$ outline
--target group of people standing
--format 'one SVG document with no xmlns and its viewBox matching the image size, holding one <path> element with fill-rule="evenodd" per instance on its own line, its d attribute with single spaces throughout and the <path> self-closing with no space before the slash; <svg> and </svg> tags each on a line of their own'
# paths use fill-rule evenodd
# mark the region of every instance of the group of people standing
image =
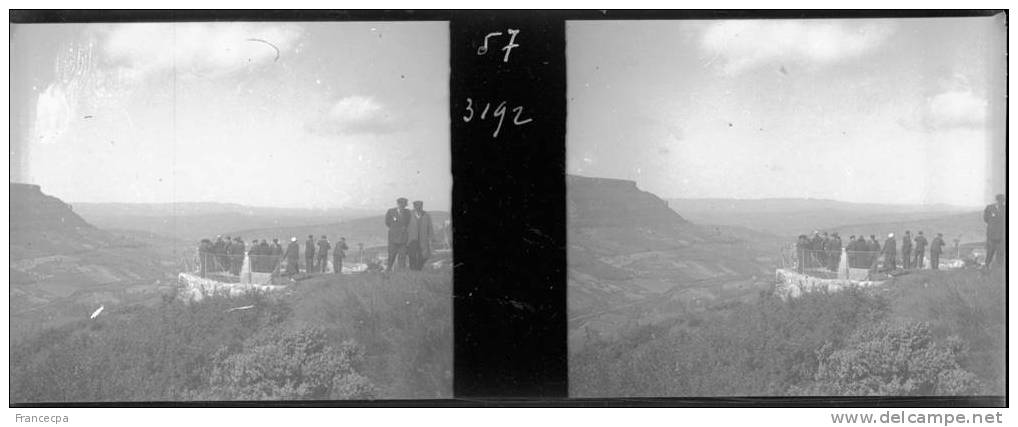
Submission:
<svg viewBox="0 0 1018 427">
<path fill-rule="evenodd" d="M 408 199 L 401 197 L 396 200 L 397 206 L 388 210 L 385 216 L 385 223 L 388 229 L 388 257 L 386 271 L 393 271 L 396 266 L 418 271 L 423 269 L 424 264 L 431 255 L 432 251 L 433 226 L 430 214 L 423 209 L 423 201 L 414 201 L 412 210 L 407 208 Z"/>
<path fill-rule="evenodd" d="M 881 270 L 888 271 L 898 269 L 898 255 L 897 242 L 894 233 L 890 233 L 882 245 L 873 234 L 868 239 L 863 235 L 850 237 L 844 248 L 849 268 L 858 268 L 877 269 L 882 254 L 883 263 Z M 800 234 L 796 244 L 798 269 L 800 273 L 807 269 L 821 267 L 835 272 L 840 264 L 842 248 L 842 240 L 837 232 L 830 233 L 815 231 L 812 238 Z M 929 245 L 930 265 L 933 270 L 938 268 L 939 258 L 945 244 L 942 233 L 938 233 L 931 243 L 920 230 L 914 238 L 910 231 L 906 231 L 902 239 L 901 250 L 901 267 L 905 269 L 922 268 L 927 246 Z"/>
<path fill-rule="evenodd" d="M 946 245 L 941 232 L 929 242 L 921 230 L 914 236 L 907 229 L 901 240 L 900 250 L 894 233 L 889 233 L 882 245 L 873 234 L 867 240 L 865 236 L 851 236 L 848 242 L 845 246 L 849 267 L 877 269 L 879 261 L 883 259 L 880 271 L 891 271 L 900 268 L 905 269 L 922 269 L 928 245 L 929 252 L 930 268 L 935 270 L 939 268 L 939 259 Z M 796 243 L 797 261 L 797 270 L 801 273 L 810 268 L 825 268 L 835 272 L 839 266 L 842 249 L 842 242 L 837 232 L 830 233 L 815 231 L 812 238 L 800 234 Z M 995 259 L 1006 259 L 1006 198 L 1002 193 L 995 196 L 995 203 L 986 206 L 983 213 L 983 219 L 986 224 L 986 256 L 984 267 L 989 268 Z"/>
<path fill-rule="evenodd" d="M 906 270 L 913 269 L 922 269 L 927 247 L 929 246 L 930 269 L 939 269 L 939 259 L 946 244 L 942 233 L 938 233 L 931 241 L 927 240 L 921 230 L 913 237 L 910 230 L 906 230 L 902 238 L 900 252 L 901 268 Z M 894 233 L 889 233 L 880 252 L 883 256 L 884 261 L 882 270 L 889 271 L 899 268 L 897 242 Z"/>
<path fill-rule="evenodd" d="M 283 248 L 278 239 L 253 241 L 249 249 L 241 237 L 217 236 L 216 240 L 202 239 L 198 248 L 200 274 L 204 277 L 211 272 L 227 272 L 233 275 L 240 275 L 246 255 L 250 258 L 252 272 L 275 273 L 281 269 L 286 276 L 300 273 L 301 246 L 296 237 L 292 237 L 287 247 Z M 385 224 L 388 229 L 388 262 L 385 271 L 392 271 L 397 268 L 421 271 L 426 261 L 431 257 L 434 232 L 431 215 L 423 209 L 423 201 L 413 201 L 413 209 L 407 209 L 408 199 L 401 197 L 397 199 L 397 206 L 388 210 L 385 215 Z M 309 234 L 303 246 L 304 268 L 305 273 L 326 273 L 331 250 L 333 273 L 340 273 L 347 250 L 346 238 L 342 237 L 333 244 L 324 234 L 317 240 Z M 450 228 L 447 224 L 445 230 L 447 234 Z"/>
<path fill-rule="evenodd" d="M 245 253 L 269 255 L 273 253 L 282 254 L 282 248 L 279 244 L 277 239 L 273 239 L 273 244 L 269 245 L 265 240 L 260 241 L 256 239 L 252 242 L 249 250 L 247 245 L 240 236 L 233 237 L 218 235 L 214 242 L 210 239 L 201 239 L 198 250 L 200 272 L 203 277 L 210 272 L 227 272 L 234 275 L 239 275 L 243 266 Z M 266 265 L 266 260 L 260 260 L 252 265 L 252 270 L 260 269 Z"/>
<path fill-rule="evenodd" d="M 204 239 L 200 241 L 198 251 L 199 272 L 204 278 L 208 273 L 227 272 L 233 275 L 240 275 L 246 254 L 250 261 L 251 273 L 276 273 L 280 268 L 285 259 L 285 275 L 292 275 L 299 273 L 300 246 L 294 236 L 285 250 L 277 238 L 273 238 L 271 244 L 265 239 L 252 241 L 249 248 L 241 237 L 217 236 L 216 240 Z M 341 272 L 345 252 L 348 248 L 345 237 L 341 237 L 333 246 L 324 235 L 316 242 L 310 234 L 305 246 L 305 273 L 317 272 L 322 273 L 326 272 L 330 249 L 335 273 Z"/>
<path fill-rule="evenodd" d="M 349 248 L 344 237 L 340 237 L 334 246 L 324 234 L 316 242 L 313 235 L 308 235 L 304 245 L 305 272 L 309 274 L 314 273 L 327 273 L 330 249 L 332 253 L 333 272 L 338 274 L 342 272 L 343 261 Z M 285 274 L 290 275 L 297 274 L 299 270 L 300 247 L 296 237 L 292 237 L 284 256 L 287 261 Z"/>
</svg>

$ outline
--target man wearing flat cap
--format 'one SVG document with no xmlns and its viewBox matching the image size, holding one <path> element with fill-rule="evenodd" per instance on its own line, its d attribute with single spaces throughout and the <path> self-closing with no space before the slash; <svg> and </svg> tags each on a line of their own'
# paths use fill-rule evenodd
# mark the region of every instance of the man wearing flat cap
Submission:
<svg viewBox="0 0 1018 427">
<path fill-rule="evenodd" d="M 408 240 L 408 227 L 411 217 L 411 212 L 407 207 L 408 199 L 401 197 L 397 199 L 397 207 L 391 208 L 386 212 L 385 223 L 388 228 L 388 260 L 386 271 L 392 271 L 398 261 L 404 268 L 407 260 L 406 255 L 406 247 Z"/>
</svg>

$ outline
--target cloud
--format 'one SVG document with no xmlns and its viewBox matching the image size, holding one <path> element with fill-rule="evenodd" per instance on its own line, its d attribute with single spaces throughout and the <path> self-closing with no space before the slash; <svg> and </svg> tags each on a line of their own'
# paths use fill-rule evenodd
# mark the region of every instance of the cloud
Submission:
<svg viewBox="0 0 1018 427">
<path fill-rule="evenodd" d="M 824 65 L 863 55 L 882 44 L 894 30 L 890 23 L 851 24 L 842 22 L 818 21 L 765 21 L 735 20 L 714 23 L 707 28 L 701 40 L 701 47 L 713 56 L 711 62 L 721 59 L 725 74 L 735 74 L 764 64 L 776 64 L 787 61 L 804 61 L 814 64 Z"/>
<path fill-rule="evenodd" d="M 118 66 L 128 77 L 143 78 L 174 69 L 183 76 L 214 77 L 229 74 L 240 70 L 277 62 L 277 48 L 279 61 L 285 61 L 288 54 L 293 54 L 302 34 L 300 28 L 290 24 L 232 23 L 178 23 L 172 24 L 142 23 L 138 24 L 120 24 L 109 27 L 102 45 L 106 58 Z"/>
<path fill-rule="evenodd" d="M 927 128 L 938 129 L 961 128 L 979 128 L 985 125 L 988 105 L 986 100 L 976 95 L 971 90 L 954 90 L 938 94 L 927 102 L 926 122 Z"/>
<path fill-rule="evenodd" d="M 402 127 L 390 109 L 370 96 L 353 95 L 340 99 L 333 104 L 323 118 L 311 126 L 311 131 L 318 133 L 349 134 L 385 134 L 397 131 Z"/>
<path fill-rule="evenodd" d="M 899 124 L 906 129 L 917 131 L 939 131 L 957 129 L 983 129 L 986 125 L 989 115 L 989 102 L 984 96 L 978 95 L 979 91 L 975 90 L 967 77 L 960 72 L 939 81 L 935 95 L 921 99 L 898 120 Z"/>
</svg>

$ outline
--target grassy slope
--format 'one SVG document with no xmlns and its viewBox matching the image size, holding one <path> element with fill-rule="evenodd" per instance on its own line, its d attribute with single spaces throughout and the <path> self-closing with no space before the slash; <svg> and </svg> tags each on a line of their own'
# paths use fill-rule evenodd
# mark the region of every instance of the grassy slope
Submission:
<svg viewBox="0 0 1018 427">
<path fill-rule="evenodd" d="M 261 332 L 276 328 L 295 331 L 307 325 L 324 329 L 331 345 L 337 346 L 351 338 L 363 347 L 366 359 L 360 371 L 376 386 L 379 398 L 451 398 L 452 344 L 451 271 L 447 270 L 385 275 L 379 273 L 345 276 L 324 275 L 296 283 L 289 292 L 267 296 L 250 295 L 233 298 L 211 298 L 200 303 L 186 304 L 179 301 L 166 301 L 150 306 L 134 305 L 109 307 L 97 320 L 87 320 L 87 313 L 82 313 L 80 320 L 15 339 L 11 346 L 11 402 L 70 401 L 182 400 L 208 397 L 207 381 L 215 355 L 237 351 L 245 342 Z M 231 312 L 227 309 L 254 304 L 252 309 Z"/>
<path fill-rule="evenodd" d="M 953 335 L 964 339 L 969 345 L 969 353 L 965 368 L 977 374 L 985 381 L 989 382 L 989 392 L 993 394 L 1005 394 L 1004 381 L 1006 370 L 1005 345 L 1007 317 L 1006 308 L 1005 283 L 1002 271 L 998 269 L 987 273 L 980 270 L 968 269 L 938 272 L 927 270 L 899 277 L 885 289 L 891 302 L 891 319 L 909 319 L 930 323 L 934 334 L 938 338 L 945 338 Z"/>
<path fill-rule="evenodd" d="M 365 374 L 380 388 L 380 398 L 452 398 L 452 283 L 450 270 L 417 272 L 375 273 L 337 277 L 328 275 L 301 282 L 292 297 L 294 313 L 292 322 L 319 325 L 327 328 L 337 339 L 352 338 L 365 348 L 367 359 Z"/>
<path fill-rule="evenodd" d="M 883 320 L 895 322 L 929 322 L 935 339 L 942 343 L 952 336 L 961 338 L 968 347 L 961 367 L 976 374 L 984 384 L 983 394 L 1003 394 L 1005 309 L 1003 276 L 999 272 L 988 274 L 972 270 L 947 272 L 920 272 L 900 277 L 890 284 L 864 292 L 845 292 L 828 295 L 816 294 L 788 302 L 767 298 L 748 303 L 720 304 L 705 312 L 689 312 L 658 323 L 632 325 L 619 336 L 572 351 L 570 361 L 570 392 L 576 396 L 653 396 L 782 395 L 792 386 L 809 382 L 817 367 L 814 352 L 828 341 L 837 347 L 856 330 Z"/>
</svg>

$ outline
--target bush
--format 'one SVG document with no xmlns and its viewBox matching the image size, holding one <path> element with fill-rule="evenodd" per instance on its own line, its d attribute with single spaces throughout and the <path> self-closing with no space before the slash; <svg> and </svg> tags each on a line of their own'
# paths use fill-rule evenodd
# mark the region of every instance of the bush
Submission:
<svg viewBox="0 0 1018 427">
<path fill-rule="evenodd" d="M 212 370 L 209 391 L 197 394 L 198 400 L 241 400 L 366 399 L 375 397 L 374 387 L 369 380 L 358 372 L 363 361 L 363 350 L 350 340 L 337 347 L 326 344 L 327 338 L 321 328 L 305 327 L 292 331 L 277 328 L 257 335 L 248 340 L 240 352 L 231 354 L 222 350 L 217 356 Z"/>
<path fill-rule="evenodd" d="M 844 348 L 820 355 L 820 367 L 813 382 L 803 387 L 794 387 L 795 394 L 820 395 L 846 395 L 853 396 L 876 395 L 907 396 L 938 395 L 970 395 L 980 393 L 983 388 L 975 374 L 960 368 L 959 361 L 965 354 L 965 344 L 953 336 L 947 345 L 938 344 L 934 340 L 928 324 L 920 322 L 882 323 L 865 327 L 855 334 Z"/>
<path fill-rule="evenodd" d="M 100 317 L 44 330 L 13 342 L 10 348 L 10 402 L 171 401 L 205 399 L 309 399 L 430 398 L 452 397 L 452 301 L 451 276 L 448 271 L 320 276 L 298 283 L 287 294 L 214 295 L 192 304 L 169 299 L 153 307 L 132 306 L 108 307 Z"/>
<path fill-rule="evenodd" d="M 378 385 L 378 395 L 387 398 L 452 398 L 452 361 L 453 347 L 452 324 L 452 290 L 450 273 L 446 271 L 376 273 L 311 280 L 294 295 L 295 323 L 320 325 L 336 345 L 346 339 L 354 339 L 363 348 L 366 355 L 362 372 Z"/>
<path fill-rule="evenodd" d="M 291 315 L 287 303 L 259 294 L 250 294 L 238 297 L 216 296 L 191 305 L 172 301 L 149 309 L 132 306 L 109 310 L 95 320 L 81 321 L 55 329 L 11 345 L 11 402 L 78 401 L 153 401 L 186 399 L 192 391 L 206 387 L 213 354 L 224 349 L 239 349 L 245 340 L 269 325 L 278 324 Z M 253 309 L 233 311 L 229 308 L 252 305 Z"/>
<path fill-rule="evenodd" d="M 977 375 L 986 387 L 987 394 L 1005 395 L 1006 361 L 1006 285 L 1002 269 L 988 271 L 964 270 L 936 272 L 927 271 L 902 277 L 891 288 L 892 316 L 899 321 L 918 321 L 927 323 L 934 338 L 943 341 L 951 337 L 963 337 L 967 350 L 959 362 L 962 368 Z"/>
<path fill-rule="evenodd" d="M 899 277 L 881 287 L 865 289 L 851 288 L 837 293 L 809 293 L 786 302 L 766 294 L 754 302 L 716 304 L 714 310 L 685 313 L 665 320 L 633 328 L 619 327 L 617 339 L 601 340 L 570 353 L 570 394 L 580 397 L 657 396 L 883 395 L 943 395 L 1004 394 L 1006 313 L 1003 275 L 998 272 L 960 271 L 922 271 Z"/>
<path fill-rule="evenodd" d="M 711 312 L 686 314 L 674 322 L 642 327 L 624 334 L 622 339 L 602 345 L 591 345 L 573 356 L 570 366 L 570 382 L 573 394 L 579 396 L 732 396 L 787 394 L 792 385 L 812 380 L 818 367 L 815 351 L 826 343 L 838 345 L 846 340 L 857 327 L 881 319 L 888 311 L 887 300 L 855 289 L 836 293 L 812 293 L 788 302 L 768 295 L 753 303 L 732 305 L 727 308 Z"/>
</svg>

